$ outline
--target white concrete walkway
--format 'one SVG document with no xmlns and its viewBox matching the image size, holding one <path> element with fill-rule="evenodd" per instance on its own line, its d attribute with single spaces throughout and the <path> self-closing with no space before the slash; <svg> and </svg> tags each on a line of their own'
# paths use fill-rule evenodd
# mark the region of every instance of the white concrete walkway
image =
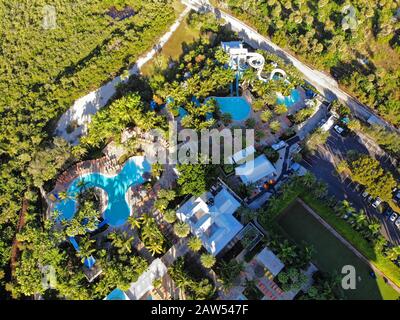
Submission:
<svg viewBox="0 0 400 320">
<path fill-rule="evenodd" d="M 62 115 L 57 124 L 55 134 L 62 137 L 75 146 L 79 141 L 79 137 L 86 133 L 87 125 L 90 121 L 93 114 L 106 105 L 110 98 L 115 94 L 117 85 L 127 80 L 128 79 L 121 79 L 120 75 L 103 86 L 76 100 L 72 106 Z M 138 59 L 134 66 L 128 70 L 129 75 L 138 74 L 145 63 L 152 59 L 157 52 L 162 48 L 179 26 L 190 10 L 189 8 L 186 8 L 176 20 L 169 30 L 169 31 L 165 33 L 153 47 L 152 49 Z M 75 130 L 70 133 L 67 132 L 67 128 L 71 122 L 75 122 L 78 126 Z"/>
</svg>

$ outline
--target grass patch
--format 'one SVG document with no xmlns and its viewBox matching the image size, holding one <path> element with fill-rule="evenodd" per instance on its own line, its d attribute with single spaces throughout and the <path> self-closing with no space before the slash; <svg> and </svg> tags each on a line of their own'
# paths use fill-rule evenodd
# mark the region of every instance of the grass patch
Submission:
<svg viewBox="0 0 400 320">
<path fill-rule="evenodd" d="M 369 243 L 344 220 L 340 219 L 334 214 L 333 210 L 311 196 L 306 194 L 307 195 L 302 195 L 302 199 L 317 213 L 340 234 L 347 240 L 375 266 L 379 269 L 391 280 L 400 287 L 400 269 L 378 250 Z"/>
<path fill-rule="evenodd" d="M 389 285 L 385 283 L 383 278 L 379 276 L 375 279 L 370 276 L 371 269 L 365 262 L 358 257 L 330 232 L 303 207 L 300 202 L 295 202 L 286 209 L 277 219 L 278 224 L 291 239 L 300 244 L 304 242 L 314 247 L 313 260 L 321 270 L 333 274 L 341 275 L 341 270 L 344 265 L 351 265 L 355 267 L 358 281 L 355 290 L 344 290 L 343 292 L 346 299 L 372 299 L 376 300 L 383 299 L 397 299 L 400 295 Z"/>
<path fill-rule="evenodd" d="M 151 76 L 154 72 L 155 68 L 164 68 L 168 65 L 162 65 L 171 60 L 177 60 L 182 55 L 183 51 L 183 44 L 189 44 L 193 43 L 196 39 L 200 37 L 200 31 L 194 30 L 188 26 L 185 18 L 180 25 L 176 30 L 169 40 L 165 44 L 156 58 L 149 61 L 142 67 L 141 71 L 144 76 Z"/>
</svg>

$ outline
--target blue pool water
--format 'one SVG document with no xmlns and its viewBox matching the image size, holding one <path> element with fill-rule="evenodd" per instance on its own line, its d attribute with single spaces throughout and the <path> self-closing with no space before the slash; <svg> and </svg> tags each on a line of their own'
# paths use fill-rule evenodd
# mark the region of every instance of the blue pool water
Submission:
<svg viewBox="0 0 400 320">
<path fill-rule="evenodd" d="M 146 172 L 150 171 L 151 167 L 147 160 L 139 156 L 137 157 L 133 157 L 128 160 L 121 171 L 116 175 L 112 176 L 108 176 L 98 173 L 92 173 L 76 178 L 70 185 L 67 191 L 69 196 L 74 197 L 80 192 L 79 182 L 84 181 L 87 187 L 98 187 L 104 190 L 108 196 L 108 204 L 103 214 L 104 218 L 109 225 L 116 226 L 124 224 L 130 215 L 130 209 L 125 199 L 126 193 L 129 187 L 143 183 L 145 181 L 142 175 Z M 55 205 L 55 209 L 60 213 L 60 219 L 70 219 L 74 216 L 76 209 L 76 201 L 73 199 L 66 199 L 59 202 Z"/>
<path fill-rule="evenodd" d="M 229 113 L 232 115 L 232 119 L 236 121 L 241 121 L 245 120 L 249 117 L 251 109 L 250 105 L 244 98 L 240 97 L 215 97 L 214 99 L 216 100 L 220 109 L 221 113 Z"/>
<path fill-rule="evenodd" d="M 291 107 L 299 101 L 300 101 L 301 97 L 301 96 L 298 90 L 297 89 L 293 89 L 291 92 L 290 96 L 284 96 L 280 94 L 278 94 L 277 101 L 278 104 L 284 104 L 289 108 Z"/>
<path fill-rule="evenodd" d="M 106 300 L 127 300 L 125 293 L 120 289 L 119 288 L 115 288 L 110 294 L 109 293 L 105 299 Z"/>
</svg>

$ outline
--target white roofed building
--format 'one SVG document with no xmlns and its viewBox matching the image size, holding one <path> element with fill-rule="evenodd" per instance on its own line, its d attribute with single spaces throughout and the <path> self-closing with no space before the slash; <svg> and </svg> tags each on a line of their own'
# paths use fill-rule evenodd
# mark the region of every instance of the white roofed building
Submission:
<svg viewBox="0 0 400 320">
<path fill-rule="evenodd" d="M 276 169 L 273 165 L 267 158 L 265 155 L 261 155 L 256 158 L 241 165 L 235 168 L 235 174 L 239 176 L 243 183 L 248 184 L 255 183 L 264 178 L 272 178 L 276 173 Z"/>
<path fill-rule="evenodd" d="M 191 228 L 192 233 L 200 238 L 206 250 L 213 255 L 217 255 L 237 234 L 244 226 L 232 215 L 240 207 L 240 203 L 233 194 L 232 195 L 224 185 L 214 195 L 208 192 L 198 197 L 194 196 L 177 209 L 177 217 L 182 221 L 188 223 Z"/>
</svg>

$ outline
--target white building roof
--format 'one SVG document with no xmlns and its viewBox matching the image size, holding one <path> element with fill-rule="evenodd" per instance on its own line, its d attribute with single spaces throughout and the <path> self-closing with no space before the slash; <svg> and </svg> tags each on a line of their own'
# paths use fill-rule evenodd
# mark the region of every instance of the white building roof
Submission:
<svg viewBox="0 0 400 320">
<path fill-rule="evenodd" d="M 226 51 L 228 53 L 232 50 L 238 50 L 243 49 L 243 43 L 240 41 L 231 41 L 229 42 L 221 42 L 221 45 L 224 51 Z"/>
<path fill-rule="evenodd" d="M 255 149 L 253 145 L 251 145 L 246 148 L 241 150 L 233 155 L 232 154 L 232 158 L 235 163 L 239 163 L 241 160 L 245 159 L 251 155 L 255 153 Z"/>
<path fill-rule="evenodd" d="M 332 115 L 328 118 L 327 122 L 326 122 L 321 126 L 321 130 L 323 131 L 327 131 L 330 130 L 330 129 L 334 124 L 336 120 L 336 117 Z"/>
<path fill-rule="evenodd" d="M 153 281 L 157 279 L 162 278 L 167 272 L 167 268 L 162 261 L 158 258 L 153 261 L 145 272 L 141 274 L 137 281 L 131 284 L 129 291 L 133 296 L 135 300 L 139 300 L 144 294 L 153 289 Z"/>
<path fill-rule="evenodd" d="M 190 225 L 192 233 L 199 237 L 207 251 L 214 255 L 216 255 L 230 242 L 243 227 L 241 223 L 233 217 L 233 213 L 241 206 L 239 202 L 224 186 L 215 196 L 208 192 L 199 197 L 192 197 L 177 210 L 177 217 Z"/>
<path fill-rule="evenodd" d="M 265 177 L 270 176 L 276 172 L 275 168 L 265 155 L 260 155 L 256 159 L 247 162 L 235 168 L 235 174 L 238 175 L 245 184 L 248 184 L 256 182 Z"/>
<path fill-rule="evenodd" d="M 257 260 L 275 276 L 284 268 L 284 265 L 278 257 L 271 251 L 267 248 L 264 248 L 256 257 Z"/>
</svg>

